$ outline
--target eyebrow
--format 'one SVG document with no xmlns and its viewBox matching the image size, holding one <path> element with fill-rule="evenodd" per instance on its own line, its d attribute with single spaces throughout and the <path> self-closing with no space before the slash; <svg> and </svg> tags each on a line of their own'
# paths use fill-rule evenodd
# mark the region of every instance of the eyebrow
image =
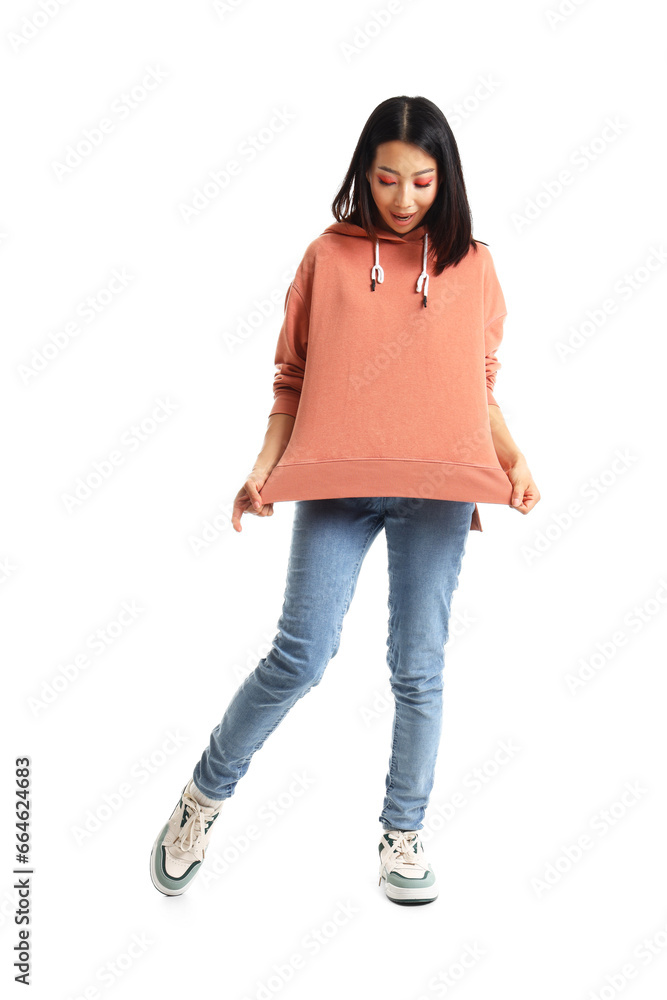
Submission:
<svg viewBox="0 0 667 1000">
<path fill-rule="evenodd" d="M 400 176 L 399 172 L 392 169 L 388 167 L 379 165 L 376 169 L 385 171 L 390 173 L 395 174 Z M 435 168 L 427 168 L 420 171 L 415 172 L 412 176 L 416 176 L 430 172 L 434 172 Z"/>
</svg>

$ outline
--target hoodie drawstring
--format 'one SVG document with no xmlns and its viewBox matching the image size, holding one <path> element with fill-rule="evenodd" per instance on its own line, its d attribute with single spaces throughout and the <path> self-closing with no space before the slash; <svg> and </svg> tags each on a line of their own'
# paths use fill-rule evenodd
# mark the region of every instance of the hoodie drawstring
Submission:
<svg viewBox="0 0 667 1000">
<path fill-rule="evenodd" d="M 377 281 L 381 284 L 384 280 L 384 272 L 379 263 L 379 241 L 376 239 L 375 258 L 375 264 L 371 271 L 372 282 L 371 289 L 374 292 L 376 283 L 376 271 L 377 273 Z"/>
<path fill-rule="evenodd" d="M 429 235 L 425 232 L 424 237 L 423 266 L 422 271 L 418 279 L 416 288 L 417 292 L 422 290 L 422 283 L 424 287 L 423 306 L 427 307 L 427 296 L 429 277 L 427 270 L 428 237 Z"/>
<path fill-rule="evenodd" d="M 427 271 L 428 239 L 428 234 L 424 232 L 423 266 L 417 282 L 416 291 L 422 291 L 423 285 L 423 306 L 427 308 L 427 297 L 429 278 Z M 376 238 L 375 255 L 375 264 L 371 270 L 371 291 L 375 291 L 376 281 L 381 284 L 384 280 L 384 272 L 379 263 L 379 240 Z"/>
</svg>

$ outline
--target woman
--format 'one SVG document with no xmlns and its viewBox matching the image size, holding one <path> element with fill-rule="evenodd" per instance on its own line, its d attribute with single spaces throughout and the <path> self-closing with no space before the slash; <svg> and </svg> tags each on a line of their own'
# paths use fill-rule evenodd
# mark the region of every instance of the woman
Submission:
<svg viewBox="0 0 667 1000">
<path fill-rule="evenodd" d="M 506 308 L 489 249 L 472 238 L 471 216 L 456 142 L 442 111 L 426 98 L 401 96 L 382 102 L 368 119 L 332 208 L 336 222 L 310 243 L 287 291 L 284 318 L 275 354 L 274 400 L 263 448 L 235 501 L 232 524 L 240 532 L 243 513 L 272 516 L 274 501 L 296 500 L 284 603 L 272 649 L 238 688 L 151 851 L 151 877 L 157 889 L 170 896 L 185 892 L 202 865 L 214 822 L 257 751 L 298 700 L 318 683 L 338 648 L 343 620 L 355 591 L 360 566 L 375 537 L 384 528 L 388 544 L 389 590 L 388 662 L 396 705 L 379 840 L 380 881 L 389 899 L 398 903 L 427 903 L 437 898 L 437 879 L 419 836 L 432 787 L 441 730 L 444 654 L 450 609 L 469 530 L 483 530 L 476 501 L 508 504 L 526 515 L 541 498 L 523 456 L 511 437 L 493 393 Z"/>
</svg>

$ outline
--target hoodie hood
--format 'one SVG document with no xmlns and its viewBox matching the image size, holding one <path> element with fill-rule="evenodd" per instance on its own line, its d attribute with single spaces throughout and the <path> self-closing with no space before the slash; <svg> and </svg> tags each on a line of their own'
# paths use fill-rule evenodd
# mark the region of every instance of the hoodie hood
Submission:
<svg viewBox="0 0 667 1000">
<path fill-rule="evenodd" d="M 427 269 L 428 245 L 428 232 L 426 225 L 421 225 L 402 236 L 381 226 L 376 227 L 377 237 L 375 241 L 375 263 L 370 270 L 371 282 L 370 291 L 375 292 L 377 283 L 384 282 L 384 271 L 380 264 L 379 257 L 380 240 L 404 244 L 423 241 L 423 257 L 422 270 L 417 279 L 416 290 L 421 292 L 423 286 L 423 307 L 427 307 L 427 297 L 429 277 Z M 326 227 L 322 234 L 333 234 L 348 237 L 370 239 L 363 226 L 347 222 L 336 222 Z"/>
</svg>

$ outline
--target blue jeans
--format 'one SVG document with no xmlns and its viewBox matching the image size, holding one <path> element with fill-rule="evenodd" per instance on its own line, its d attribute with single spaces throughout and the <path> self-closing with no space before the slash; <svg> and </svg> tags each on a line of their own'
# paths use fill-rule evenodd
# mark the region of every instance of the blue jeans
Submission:
<svg viewBox="0 0 667 1000">
<path fill-rule="evenodd" d="M 212 799 L 230 798 L 256 752 L 300 698 L 321 681 L 325 668 L 338 650 L 343 620 L 353 597 L 362 561 L 381 528 L 385 528 L 388 553 L 389 591 L 388 663 L 395 704 L 392 741 L 384 802 L 379 819 L 384 829 L 421 830 L 433 783 L 436 759 L 441 735 L 444 647 L 447 640 L 451 599 L 457 583 L 474 507 L 472 502 L 396 497 L 344 498 L 296 501 L 283 607 L 271 650 L 239 686 L 193 772 L 194 784 Z"/>
</svg>

